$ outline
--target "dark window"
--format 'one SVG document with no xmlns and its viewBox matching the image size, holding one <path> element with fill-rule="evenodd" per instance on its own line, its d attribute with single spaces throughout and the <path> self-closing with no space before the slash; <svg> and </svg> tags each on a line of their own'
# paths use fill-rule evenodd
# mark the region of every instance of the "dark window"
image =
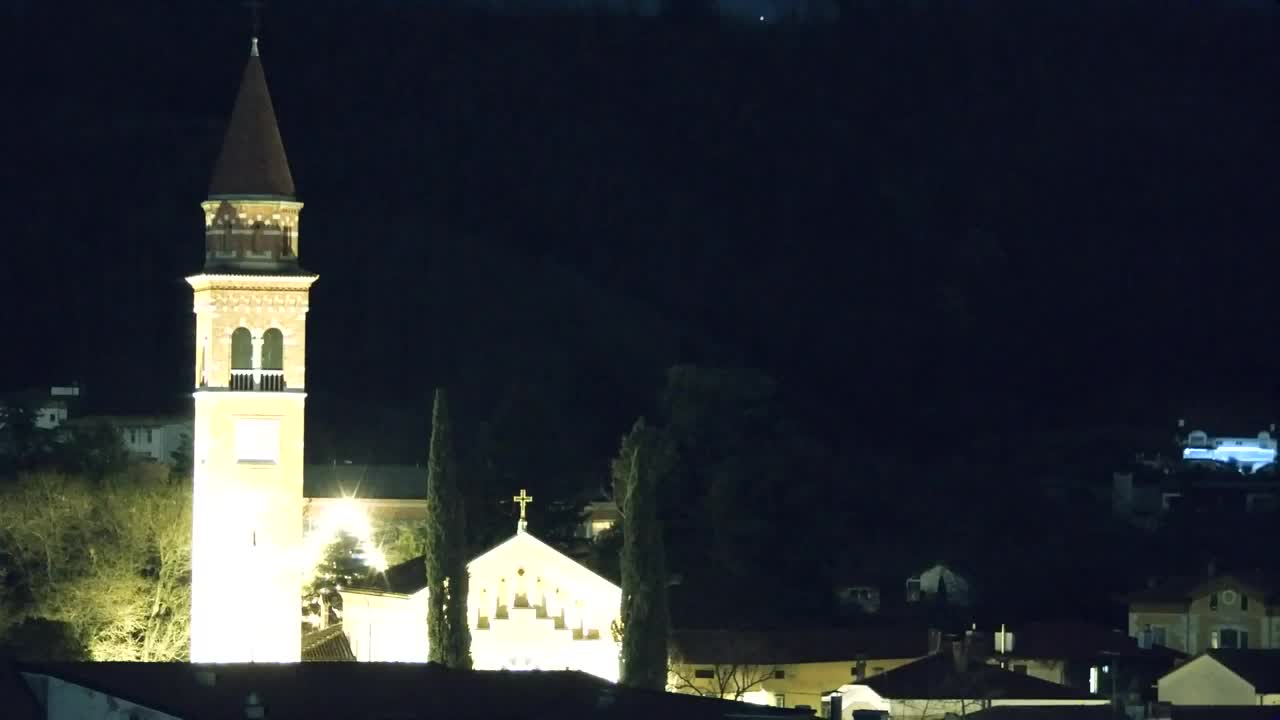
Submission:
<svg viewBox="0 0 1280 720">
<path fill-rule="evenodd" d="M 1013 665 L 1013 672 L 1026 675 L 1028 672 L 1028 666 L 1024 664 Z"/>
<path fill-rule="evenodd" d="M 1218 610 L 1219 597 L 1217 592 L 1210 594 L 1209 603 L 1210 609 L 1214 611 Z"/>
<path fill-rule="evenodd" d="M 784 670 L 775 670 L 773 675 L 775 679 L 785 679 L 786 675 Z"/>
<path fill-rule="evenodd" d="M 232 334 L 232 369 L 243 370 L 253 369 L 253 352 L 252 335 L 247 328 L 239 327 Z"/>
<path fill-rule="evenodd" d="M 1241 602 L 1241 611 L 1247 611 L 1249 602 L 1248 601 L 1248 596 L 1242 594 L 1240 602 Z"/>
<path fill-rule="evenodd" d="M 909 602 L 916 602 L 920 600 L 922 594 L 921 581 L 918 579 L 909 579 L 906 584 L 906 600 Z"/>
<path fill-rule="evenodd" d="M 283 336 L 281 331 L 275 327 L 265 331 L 263 335 L 262 358 L 262 370 L 283 370 Z"/>
<path fill-rule="evenodd" d="M 1248 645 L 1248 632 L 1231 628 L 1227 628 L 1219 631 L 1219 647 L 1224 648 L 1247 649 Z"/>
<path fill-rule="evenodd" d="M 716 676 L 714 670 L 710 669 L 696 669 L 695 672 L 695 678 L 702 679 L 712 679 Z"/>
</svg>

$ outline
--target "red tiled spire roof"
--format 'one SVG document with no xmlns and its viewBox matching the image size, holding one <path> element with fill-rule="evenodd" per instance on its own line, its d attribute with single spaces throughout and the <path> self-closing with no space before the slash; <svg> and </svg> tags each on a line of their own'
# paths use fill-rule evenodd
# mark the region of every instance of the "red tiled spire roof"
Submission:
<svg viewBox="0 0 1280 720">
<path fill-rule="evenodd" d="M 250 55 L 211 182 L 209 192 L 211 196 L 244 195 L 258 195 L 292 197 L 295 189 L 257 48 L 257 38 L 254 38 Z"/>
</svg>

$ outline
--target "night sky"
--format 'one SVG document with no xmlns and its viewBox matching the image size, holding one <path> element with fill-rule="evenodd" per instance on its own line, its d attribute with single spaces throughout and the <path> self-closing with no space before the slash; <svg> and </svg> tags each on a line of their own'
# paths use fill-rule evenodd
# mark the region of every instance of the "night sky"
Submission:
<svg viewBox="0 0 1280 720">
<path fill-rule="evenodd" d="M 1111 516 L 1111 474 L 1141 450 L 1170 452 L 1177 418 L 1215 434 L 1253 435 L 1276 419 L 1280 164 L 1280 14 L 1255 3 L 973 0 L 966 2 L 857 2 L 823 22 L 485 11 L 470 3 L 352 2 L 272 2 L 262 17 L 262 59 L 303 210 L 299 262 L 317 275 L 308 316 L 306 449 L 308 462 L 425 463 L 432 389 L 448 387 L 463 482 L 478 521 L 510 531 L 511 494 L 528 487 L 548 528 L 551 501 L 604 492 L 621 436 L 643 415 L 678 448 L 678 465 L 661 487 L 671 572 L 683 575 L 683 622 L 734 612 L 744 624 L 830 617 L 831 588 L 873 575 L 892 587 L 931 562 L 951 562 L 993 592 L 986 623 L 1030 617 L 1119 618 L 1112 601 L 1148 574 L 1201 572 L 1209 556 L 1249 569 L 1271 564 L 1279 525 L 1266 515 L 1139 530 Z M 5 308 L 0 390 L 81 381 L 88 413 L 191 413 L 194 357 L 192 292 L 183 278 L 201 272 L 204 244 L 201 207 L 249 49 L 249 13 L 239 4 L 86 4 L 13 3 L 6 47 L 16 59 L 6 117 L 6 228 L 0 240 L 0 307 Z M 759 593 L 761 576 L 789 592 Z"/>
<path fill-rule="evenodd" d="M 662 386 L 662 368 L 681 361 L 760 368 L 777 379 L 797 417 L 835 443 L 959 442 L 996 428 L 1038 433 L 1102 422 L 1160 427 L 1199 407 L 1239 417 L 1266 415 L 1276 400 L 1274 288 L 1277 180 L 1275 15 L 1240 4 L 1085 3 L 1076 13 L 989 1 L 874 12 L 863 23 L 685 28 L 651 20 L 452 14 L 414 3 L 275 3 L 265 12 L 262 55 L 303 202 L 302 264 L 322 276 L 313 296 L 310 370 L 312 426 L 342 437 L 377 412 L 421 426 L 430 385 L 455 384 L 478 419 L 498 412 L 511 388 L 533 388 L 601 459 Z M 99 410 L 179 410 L 191 378 L 190 296 L 183 277 L 200 269 L 199 207 L 247 48 L 245 11 L 235 4 L 100 9 L 14 2 L 12 50 L 31 61 L 16 80 L 9 228 L 1 259 L 9 341 L 2 360 L 7 387 L 82 380 Z M 417 452 L 408 437 L 362 453 L 388 462 Z"/>
</svg>

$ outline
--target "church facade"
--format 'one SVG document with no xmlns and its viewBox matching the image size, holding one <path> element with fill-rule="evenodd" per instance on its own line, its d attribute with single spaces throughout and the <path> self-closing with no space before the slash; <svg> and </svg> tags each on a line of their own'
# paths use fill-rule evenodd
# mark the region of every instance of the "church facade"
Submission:
<svg viewBox="0 0 1280 720">
<path fill-rule="evenodd" d="M 527 532 L 523 519 L 517 534 L 468 563 L 469 579 L 468 612 L 474 668 L 482 670 L 579 670 L 614 682 L 618 679 L 620 646 L 616 633 L 620 620 L 621 589 Z M 391 568 L 363 586 L 343 589 L 343 630 L 357 661 L 426 662 L 428 653 L 425 561 L 420 557 Z"/>
<path fill-rule="evenodd" d="M 187 279 L 193 289 L 196 332 L 193 444 L 193 507 L 191 659 L 196 662 L 295 662 L 300 659 L 301 631 L 303 456 L 305 386 L 305 326 L 310 286 L 317 278 L 298 267 L 298 218 L 303 204 L 297 201 L 255 39 L 204 207 L 206 248 L 203 272 Z"/>
</svg>

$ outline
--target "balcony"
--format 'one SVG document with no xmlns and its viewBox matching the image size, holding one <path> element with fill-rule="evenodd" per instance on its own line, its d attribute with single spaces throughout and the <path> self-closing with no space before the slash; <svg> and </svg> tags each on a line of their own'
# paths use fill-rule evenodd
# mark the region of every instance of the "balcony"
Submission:
<svg viewBox="0 0 1280 720">
<path fill-rule="evenodd" d="M 267 392 L 274 392 L 285 391 L 286 385 L 283 370 L 245 369 L 232 369 L 228 389 L 234 391 Z"/>
</svg>

